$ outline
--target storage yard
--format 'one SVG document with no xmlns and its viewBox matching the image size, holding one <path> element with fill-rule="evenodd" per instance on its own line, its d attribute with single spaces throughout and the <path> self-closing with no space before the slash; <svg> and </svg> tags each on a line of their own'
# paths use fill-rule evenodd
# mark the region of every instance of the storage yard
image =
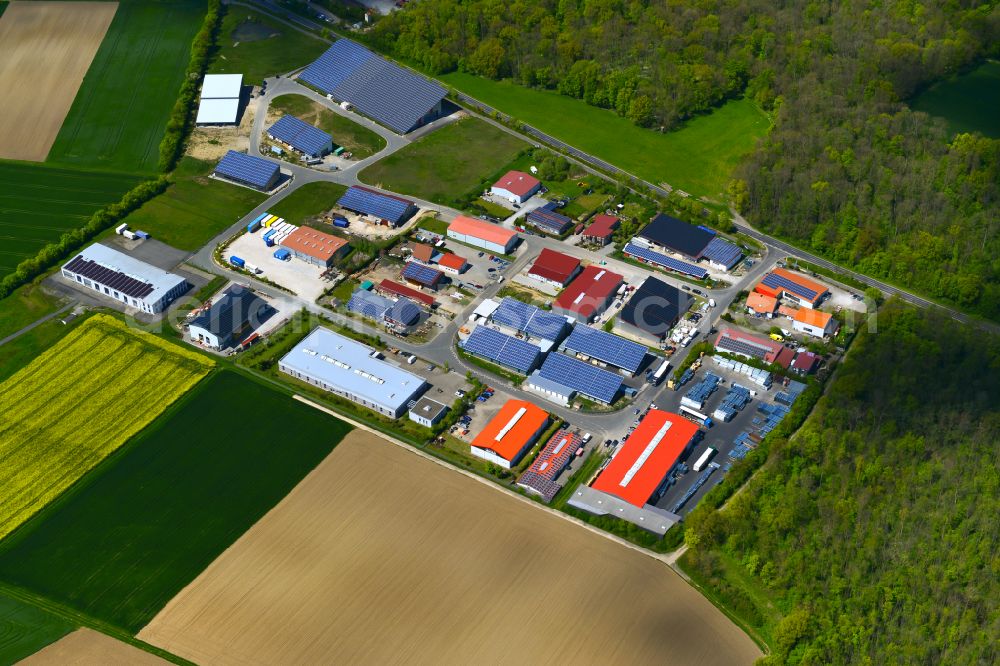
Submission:
<svg viewBox="0 0 1000 666">
<path fill-rule="evenodd" d="M 761 655 L 755 644 L 699 593 L 660 562 L 612 542 L 361 431 L 355 431 L 280 504 L 215 561 L 140 632 L 139 638 L 193 661 L 211 664 L 357 662 L 389 663 L 404 655 L 413 663 L 476 663 L 501 661 L 634 663 L 721 666 L 750 663 Z M 517 636 L 516 650 L 510 650 L 510 636 Z"/>
<path fill-rule="evenodd" d="M 44 161 L 67 115 L 79 88 L 117 10 L 118 2 L 14 2 L 0 15 L 0 88 L 4 96 L 4 122 L 0 124 L 0 157 L 28 161 Z"/>
</svg>

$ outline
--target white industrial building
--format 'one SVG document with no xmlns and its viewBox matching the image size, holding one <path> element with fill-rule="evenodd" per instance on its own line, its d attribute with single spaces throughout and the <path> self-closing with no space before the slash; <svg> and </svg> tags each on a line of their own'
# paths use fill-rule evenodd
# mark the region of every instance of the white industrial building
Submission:
<svg viewBox="0 0 1000 666">
<path fill-rule="evenodd" d="M 101 244 L 94 244 L 85 249 L 62 267 L 62 276 L 67 279 L 129 306 L 145 312 L 154 314 L 162 312 L 167 306 L 190 288 L 190 284 L 183 278 L 136 259 L 124 253 Z"/>
<path fill-rule="evenodd" d="M 379 413 L 395 418 L 400 417 L 428 386 L 423 379 L 381 359 L 381 354 L 371 347 L 322 327 L 318 327 L 279 361 L 279 370 Z"/>
<path fill-rule="evenodd" d="M 241 97 L 243 74 L 207 74 L 204 78 L 198 112 L 196 118 L 196 125 L 233 125 L 237 122 Z"/>
<path fill-rule="evenodd" d="M 459 215 L 451 222 L 446 232 L 448 237 L 478 248 L 497 254 L 508 254 L 512 252 L 519 239 L 518 234 L 499 225 L 475 218 Z"/>
<path fill-rule="evenodd" d="M 409 419 L 423 426 L 430 428 L 439 422 L 444 416 L 448 410 L 447 406 L 431 399 L 423 395 L 410 409 L 408 413 Z"/>
</svg>

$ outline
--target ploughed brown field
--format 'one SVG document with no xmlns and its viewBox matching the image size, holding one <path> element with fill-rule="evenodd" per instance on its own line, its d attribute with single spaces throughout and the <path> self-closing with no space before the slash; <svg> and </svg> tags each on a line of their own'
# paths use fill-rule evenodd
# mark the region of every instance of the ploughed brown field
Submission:
<svg viewBox="0 0 1000 666">
<path fill-rule="evenodd" d="M 169 662 L 133 646 L 87 628 L 80 628 L 18 663 L 18 666 L 126 666 L 166 666 Z"/>
<path fill-rule="evenodd" d="M 118 6 L 118 2 L 11 2 L 0 18 L 0 90 L 3 96 L 0 126 L 0 158 L 34 161 L 44 161 L 74 100 L 78 89 L 103 39 Z"/>
<path fill-rule="evenodd" d="M 366 432 L 355 430 L 291 493 L 165 607 L 138 637 L 199 664 L 356 664 L 591 663 L 713 665 L 749 664 L 761 655 L 756 645 L 719 611 L 664 564 L 418 456 Z"/>
</svg>

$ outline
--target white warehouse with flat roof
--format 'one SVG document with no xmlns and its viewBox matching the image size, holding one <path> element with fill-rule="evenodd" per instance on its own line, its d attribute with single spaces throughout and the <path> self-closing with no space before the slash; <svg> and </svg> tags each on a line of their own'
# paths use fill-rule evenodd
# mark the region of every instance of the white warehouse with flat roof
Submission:
<svg viewBox="0 0 1000 666">
<path fill-rule="evenodd" d="M 409 403 L 416 400 L 428 385 L 422 378 L 375 357 L 376 352 L 373 348 L 322 327 L 318 327 L 279 361 L 279 369 L 285 373 L 382 414 L 397 418 L 406 411 Z"/>
<path fill-rule="evenodd" d="M 196 119 L 196 125 L 231 125 L 237 122 L 242 88 L 243 74 L 206 74 L 203 80 L 200 103 Z"/>
<path fill-rule="evenodd" d="M 63 277 L 134 308 L 150 313 L 158 313 L 165 309 L 170 303 L 190 288 L 189 283 L 183 278 L 136 259 L 124 253 L 101 244 L 95 244 L 86 248 L 62 267 L 61 273 Z"/>
</svg>

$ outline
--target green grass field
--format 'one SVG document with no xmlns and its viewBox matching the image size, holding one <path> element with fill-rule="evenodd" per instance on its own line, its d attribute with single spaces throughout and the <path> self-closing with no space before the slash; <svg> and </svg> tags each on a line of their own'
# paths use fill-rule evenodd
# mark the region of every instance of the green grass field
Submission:
<svg viewBox="0 0 1000 666">
<path fill-rule="evenodd" d="M 528 146 L 524 141 L 479 119 L 471 118 L 446 125 L 366 168 L 358 175 L 362 181 L 397 192 L 408 194 L 439 203 L 447 203 L 484 185 Z"/>
<path fill-rule="evenodd" d="M 222 25 L 219 51 L 208 71 L 212 73 L 243 73 L 245 83 L 259 85 L 265 78 L 284 73 L 308 64 L 314 60 L 329 47 L 329 43 L 305 35 L 260 13 L 241 6 L 229 6 Z"/>
<path fill-rule="evenodd" d="M 37 284 L 29 284 L 17 289 L 7 297 L 0 300 L 0 340 L 48 314 L 57 310 L 62 303 L 60 299 L 46 293 Z"/>
<path fill-rule="evenodd" d="M 106 315 L 96 315 L 0 385 L 0 488 L 0 539 L 20 526 L 146 425 L 210 371 L 213 361 L 182 347 L 171 345 L 149 334 L 133 331 L 117 320 Z"/>
<path fill-rule="evenodd" d="M 288 222 L 292 224 L 300 225 L 308 218 L 331 209 L 348 188 L 340 184 L 320 181 L 305 184 L 274 205 L 268 212 L 283 218 Z"/>
<path fill-rule="evenodd" d="M 342 146 L 353 154 L 355 159 L 363 159 L 385 148 L 386 143 L 382 136 L 371 130 L 362 126 L 343 116 L 324 108 L 315 102 L 301 95 L 289 94 L 277 97 L 272 100 L 270 106 L 274 110 L 295 116 L 323 130 L 332 136 L 335 146 Z"/>
<path fill-rule="evenodd" d="M 446 84 L 555 137 L 653 183 L 666 183 L 693 194 L 717 198 L 724 189 L 733 170 L 740 160 L 769 129 L 770 121 L 754 104 L 746 100 L 730 101 L 710 114 L 693 119 L 677 130 L 664 134 L 641 128 L 608 110 L 591 106 L 582 101 L 550 91 L 531 89 L 508 82 L 498 82 L 467 74 L 457 72 L 438 77 Z"/>
<path fill-rule="evenodd" d="M 106 205 L 117 200 L 141 179 L 133 175 L 84 171 L 23 162 L 0 161 L 0 277 L 13 271 L 21 261 L 36 254 L 44 245 L 57 241 L 66 231 L 82 226 L 94 212 Z"/>
<path fill-rule="evenodd" d="M 0 579 L 28 589 L 134 633 L 144 626 L 167 602 L 293 488 L 348 433 L 350 426 L 239 374 L 224 370 L 205 380 L 81 484 L 0 545 Z"/>
<path fill-rule="evenodd" d="M 164 193 L 151 200 L 123 220 L 132 228 L 144 230 L 162 242 L 182 250 L 195 251 L 246 214 L 266 199 L 264 193 L 206 177 L 214 167 L 214 163 L 184 157 L 172 175 L 172 183 Z"/>
<path fill-rule="evenodd" d="M 156 171 L 159 155 L 158 150 L 170 112 L 176 100 L 190 56 L 190 45 L 205 16 L 205 3 L 194 0 L 174 0 L 167 2 L 135 2 L 121 3 L 48 156 L 48 162 L 67 163 L 133 172 L 150 173 Z"/>
<path fill-rule="evenodd" d="M 75 629 L 74 625 L 64 619 L 33 606 L 7 596 L 0 594 L 0 664 L 14 664 L 61 638 Z M 4 6 L 0 2 L 0 14 Z"/>
</svg>

